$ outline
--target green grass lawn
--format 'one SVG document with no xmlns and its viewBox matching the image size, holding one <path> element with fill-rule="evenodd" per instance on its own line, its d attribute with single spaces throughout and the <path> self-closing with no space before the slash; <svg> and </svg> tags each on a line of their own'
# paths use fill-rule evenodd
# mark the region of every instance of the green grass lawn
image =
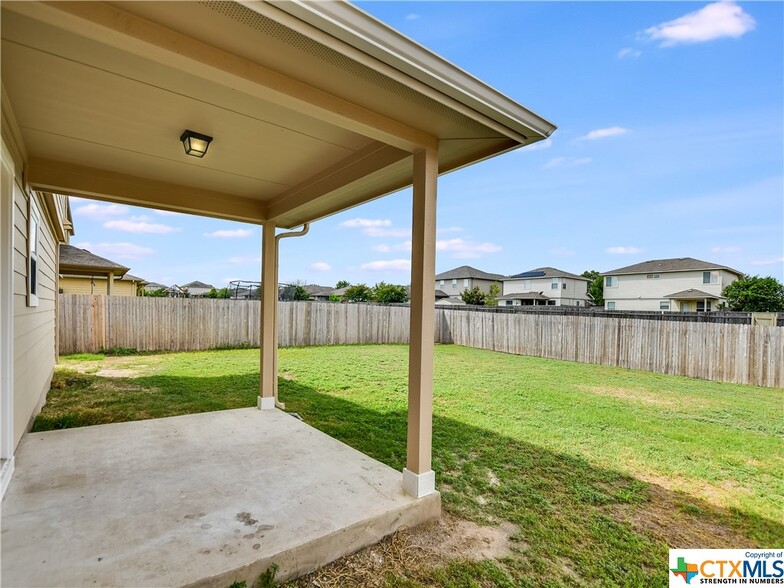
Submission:
<svg viewBox="0 0 784 588">
<path fill-rule="evenodd" d="M 449 345 L 436 347 L 433 462 L 445 510 L 456 516 L 489 525 L 509 521 L 516 526 L 513 555 L 498 562 L 454 562 L 442 568 L 422 571 L 420 577 L 388 578 L 391 586 L 667 586 L 667 547 L 781 547 L 784 543 L 784 390 L 726 384 L 591 365 L 501 354 Z M 122 357 L 72 356 L 62 359 L 46 407 L 35 423 L 36 430 L 254 406 L 258 387 L 258 350 L 236 350 Z M 407 346 L 344 346 L 280 349 L 280 399 L 307 422 L 400 471 L 405 463 Z"/>
</svg>

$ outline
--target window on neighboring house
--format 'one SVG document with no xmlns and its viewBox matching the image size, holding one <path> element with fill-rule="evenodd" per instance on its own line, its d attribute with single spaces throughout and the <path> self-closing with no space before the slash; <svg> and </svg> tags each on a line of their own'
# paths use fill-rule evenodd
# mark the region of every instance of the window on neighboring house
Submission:
<svg viewBox="0 0 784 588">
<path fill-rule="evenodd" d="M 581 301 L 577 300 L 579 301 L 576 301 L 576 306 L 579 306 L 577 307 L 581 306 Z"/>
<path fill-rule="evenodd" d="M 618 285 L 618 277 L 616 276 L 606 276 L 605 279 L 605 287 L 617 287 Z"/>
<path fill-rule="evenodd" d="M 552 306 L 556 305 L 556 301 L 554 300 L 548 300 L 546 304 L 547 305 L 552 305 Z"/>
<path fill-rule="evenodd" d="M 562 284 L 562 288 L 565 289 L 567 288 L 567 284 L 565 282 Z"/>
<path fill-rule="evenodd" d="M 614 301 L 607 301 L 606 304 L 606 309 L 609 310 L 616 310 L 616 302 Z"/>
<path fill-rule="evenodd" d="M 647 274 L 646 277 L 646 279 L 658 279 L 660 278 L 660 274 Z"/>
<path fill-rule="evenodd" d="M 711 302 L 709 301 L 698 301 L 696 305 L 696 308 L 697 312 L 710 312 L 711 310 Z"/>
<path fill-rule="evenodd" d="M 557 278 L 552 278 L 551 283 L 551 289 L 559 289 L 559 279 Z"/>
<path fill-rule="evenodd" d="M 27 282 L 28 290 L 27 304 L 32 307 L 37 306 L 39 301 L 38 295 L 39 291 L 39 260 L 40 246 L 39 242 L 40 224 L 40 217 L 32 197 L 29 201 L 28 216 L 28 278 Z"/>
<path fill-rule="evenodd" d="M 452 279 L 451 284 L 452 288 L 456 288 L 457 286 L 457 279 Z"/>
<path fill-rule="evenodd" d="M 719 284 L 719 271 L 704 271 L 703 274 L 703 284 Z"/>
<path fill-rule="evenodd" d="M 470 284 L 470 279 L 466 278 L 463 281 L 463 286 L 464 288 L 468 288 Z"/>
<path fill-rule="evenodd" d="M 671 310 L 670 309 L 670 301 L 668 300 L 662 300 L 664 301 L 660 301 L 660 310 L 667 311 Z"/>
<path fill-rule="evenodd" d="M 439 284 L 442 288 L 445 284 L 445 280 L 440 280 Z"/>
</svg>

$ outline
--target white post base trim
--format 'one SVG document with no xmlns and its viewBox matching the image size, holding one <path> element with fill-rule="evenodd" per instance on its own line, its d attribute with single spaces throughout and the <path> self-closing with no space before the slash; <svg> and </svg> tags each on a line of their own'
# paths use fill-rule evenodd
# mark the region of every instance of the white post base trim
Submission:
<svg viewBox="0 0 784 588">
<path fill-rule="evenodd" d="M 3 459 L 0 472 L 0 498 L 3 496 L 11 480 L 14 469 L 14 462 L 15 458 L 11 457 L 10 459 Z"/>
<path fill-rule="evenodd" d="M 260 410 L 272 410 L 276 408 L 276 405 L 274 396 L 267 397 L 263 397 L 259 396 L 257 399 L 257 408 Z"/>
<path fill-rule="evenodd" d="M 414 497 L 419 498 L 435 492 L 435 472 L 432 470 L 417 475 L 404 467 L 402 484 L 405 492 Z"/>
</svg>

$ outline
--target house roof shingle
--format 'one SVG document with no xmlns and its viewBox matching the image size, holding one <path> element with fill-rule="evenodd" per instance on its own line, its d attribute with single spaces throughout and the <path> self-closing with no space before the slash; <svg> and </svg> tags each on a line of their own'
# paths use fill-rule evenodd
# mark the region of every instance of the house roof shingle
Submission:
<svg viewBox="0 0 784 588">
<path fill-rule="evenodd" d="M 588 279 L 578 275 L 548 266 L 549 267 L 541 267 L 514 275 L 509 276 L 506 280 L 517 279 L 540 278 L 550 278 L 563 277 L 585 281 L 590 281 Z"/>
<path fill-rule="evenodd" d="M 328 286 L 322 286 L 314 284 L 308 284 L 303 287 L 307 293 L 311 296 L 327 296 L 331 295 L 334 290 L 334 287 Z"/>
<path fill-rule="evenodd" d="M 688 289 L 679 292 L 664 296 L 664 298 L 685 300 L 706 299 L 720 299 L 720 297 L 713 294 L 710 294 L 700 290 L 694 289 Z"/>
<path fill-rule="evenodd" d="M 211 289 L 215 286 L 198 281 L 194 281 L 189 283 L 180 286 L 180 288 L 194 288 Z"/>
<path fill-rule="evenodd" d="M 500 300 L 529 300 L 527 299 L 536 300 L 549 300 L 550 298 L 546 296 L 539 292 L 528 292 L 524 293 L 516 293 L 500 296 L 495 299 Z"/>
<path fill-rule="evenodd" d="M 490 273 L 479 270 L 470 266 L 464 265 L 439 274 L 435 276 L 435 280 L 460 279 L 470 278 L 473 279 L 496 280 L 503 280 L 505 276 L 498 274 Z"/>
<path fill-rule="evenodd" d="M 66 270 L 79 271 L 97 271 L 104 273 L 114 272 L 116 275 L 121 276 L 128 272 L 129 268 L 107 259 L 96 255 L 85 249 L 62 243 L 59 247 L 59 267 L 58 271 Z"/>
<path fill-rule="evenodd" d="M 688 257 L 682 258 L 673 258 L 667 259 L 651 260 L 605 272 L 601 275 L 662 273 L 699 270 L 713 270 L 722 269 L 730 271 L 740 276 L 744 275 L 741 272 L 729 267 Z"/>
</svg>

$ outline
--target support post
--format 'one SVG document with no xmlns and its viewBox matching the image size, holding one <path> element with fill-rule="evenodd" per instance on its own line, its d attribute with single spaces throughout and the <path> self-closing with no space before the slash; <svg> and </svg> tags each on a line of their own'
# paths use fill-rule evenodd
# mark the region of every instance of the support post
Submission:
<svg viewBox="0 0 784 588">
<path fill-rule="evenodd" d="M 260 347 L 261 359 L 260 390 L 257 407 L 261 410 L 270 410 L 275 408 L 275 393 L 277 382 L 276 357 L 277 353 L 277 343 L 276 320 L 278 297 L 277 272 L 277 257 L 275 233 L 276 228 L 274 222 L 265 222 L 262 226 L 262 271 L 260 327 Z"/>
<path fill-rule="evenodd" d="M 419 497 L 435 492 L 435 475 L 431 468 L 432 436 L 433 370 L 435 306 L 433 295 L 433 287 L 435 276 L 436 198 L 438 167 L 438 153 L 436 149 L 426 149 L 414 153 L 411 285 L 408 416 L 407 441 L 407 464 L 403 472 L 403 488 L 408 494 Z"/>
<path fill-rule="evenodd" d="M 107 277 L 107 295 L 113 295 L 113 291 L 114 273 L 110 271 Z"/>
</svg>

